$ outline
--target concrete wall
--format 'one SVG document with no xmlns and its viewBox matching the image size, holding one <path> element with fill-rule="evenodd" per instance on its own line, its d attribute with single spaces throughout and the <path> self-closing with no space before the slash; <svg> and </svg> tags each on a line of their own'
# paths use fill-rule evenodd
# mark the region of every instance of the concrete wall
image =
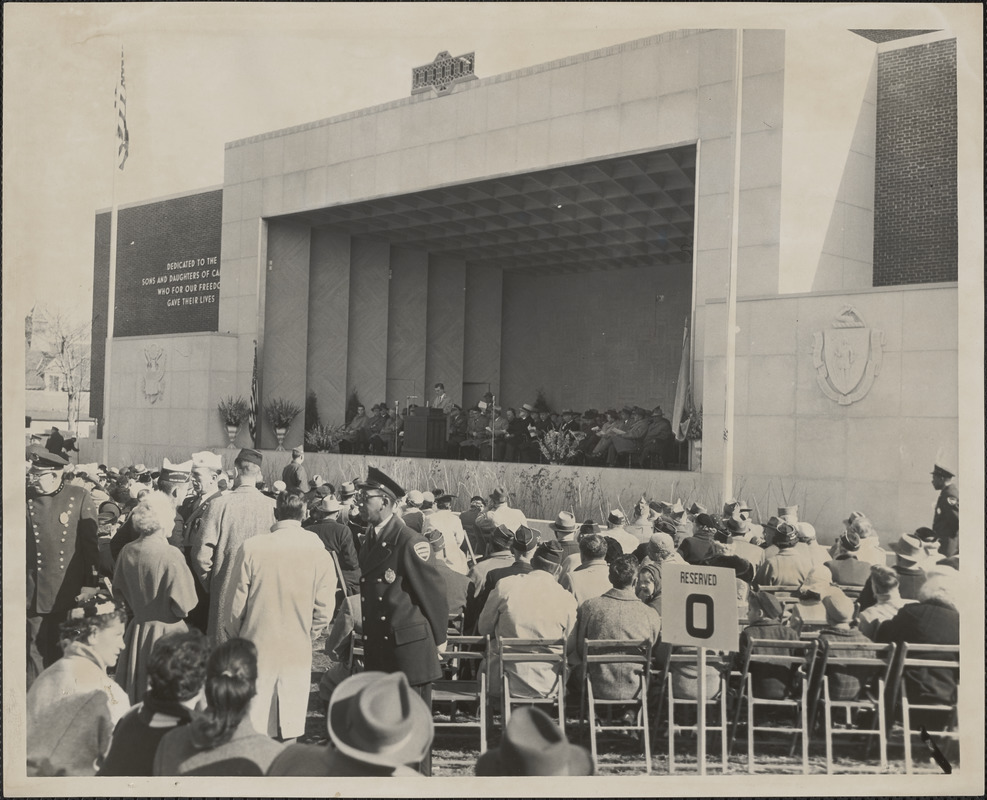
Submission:
<svg viewBox="0 0 987 800">
<path fill-rule="evenodd" d="M 225 164 L 220 329 L 240 336 L 236 381 L 245 392 L 250 384 L 253 336 L 257 336 L 269 266 L 263 218 L 469 181 L 681 145 L 701 140 L 695 246 L 697 366 L 701 358 L 704 300 L 724 294 L 729 262 L 730 223 L 729 202 L 732 183 L 736 30 L 682 30 L 459 85 L 445 97 L 426 93 L 336 117 L 227 144 Z M 744 49 L 740 241 L 741 293 L 775 293 L 779 282 L 779 228 L 785 44 L 783 30 L 747 30 Z M 463 325 L 462 380 L 497 382 L 497 369 L 477 370 L 476 331 Z M 453 383 L 454 363 L 445 364 L 428 378 Z M 385 375 L 387 355 L 373 361 Z M 385 387 L 373 387 L 373 403 Z M 357 386 L 366 401 L 368 388 Z"/>
<path fill-rule="evenodd" d="M 631 404 L 651 408 L 659 404 L 671 415 L 681 356 L 683 326 L 690 313 L 691 270 L 666 268 L 586 272 L 563 276 L 532 277 L 509 273 L 505 275 L 501 365 L 503 402 L 516 407 L 525 402 L 533 402 L 538 389 L 543 389 L 550 406 L 557 410 L 567 406 L 582 411 L 591 407 L 603 409 Z"/>
<path fill-rule="evenodd" d="M 191 452 L 212 445 L 224 446 L 229 440 L 216 408 L 220 397 L 240 394 L 248 396 L 236 383 L 237 338 L 232 336 L 213 334 L 184 334 L 167 337 L 132 337 L 114 340 L 112 354 L 113 377 L 109 395 L 110 428 L 109 457 L 112 464 L 150 462 L 140 455 L 146 451 L 150 457 L 158 452 L 155 446 L 164 446 L 171 457 L 187 459 Z M 157 347 L 161 350 L 161 380 L 149 379 L 145 352 L 157 354 Z M 249 435 L 244 424 L 237 438 L 238 446 L 248 446 Z M 160 397 L 152 402 L 147 396 L 161 386 Z"/>
<path fill-rule="evenodd" d="M 759 486 L 773 485 L 773 497 L 800 504 L 806 519 L 816 524 L 822 539 L 830 541 L 850 511 L 860 510 L 872 518 L 884 542 L 894 541 L 903 532 L 930 525 L 936 496 L 928 477 L 939 448 L 955 455 L 958 446 L 957 289 L 954 283 L 921 287 L 744 299 L 737 305 L 737 346 L 734 438 L 736 495 L 758 497 Z M 817 382 L 813 356 L 815 333 L 832 329 L 832 321 L 845 305 L 853 305 L 868 328 L 884 331 L 883 362 L 868 394 L 856 402 L 843 406 L 825 396 Z M 703 473 L 707 478 L 723 471 L 723 442 L 715 433 L 723 428 L 725 363 L 723 337 L 708 337 L 705 360 Z M 727 306 L 718 300 L 705 306 L 710 329 L 724 329 Z M 761 507 L 762 517 L 776 510 Z"/>
</svg>

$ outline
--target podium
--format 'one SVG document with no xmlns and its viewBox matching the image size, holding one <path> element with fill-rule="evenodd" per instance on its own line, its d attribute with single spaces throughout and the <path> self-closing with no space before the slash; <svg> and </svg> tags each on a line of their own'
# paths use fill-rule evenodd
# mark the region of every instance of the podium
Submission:
<svg viewBox="0 0 987 800">
<path fill-rule="evenodd" d="M 447 422 L 446 416 L 440 408 L 414 407 L 405 419 L 404 432 L 404 440 L 401 456 L 425 458 L 443 458 L 446 454 Z"/>
</svg>

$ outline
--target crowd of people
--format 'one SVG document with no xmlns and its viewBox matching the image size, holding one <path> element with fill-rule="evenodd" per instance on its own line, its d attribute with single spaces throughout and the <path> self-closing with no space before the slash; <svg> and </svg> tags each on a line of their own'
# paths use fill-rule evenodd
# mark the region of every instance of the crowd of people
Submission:
<svg viewBox="0 0 987 800">
<path fill-rule="evenodd" d="M 540 699 L 557 691 L 562 674 L 553 663 L 502 664 L 498 641 L 513 637 L 560 640 L 571 678 L 562 694 L 578 707 L 583 643 L 594 639 L 647 640 L 656 666 L 673 651 L 661 638 L 663 564 L 684 563 L 729 568 L 736 581 L 741 653 L 752 638 L 958 644 L 958 499 L 954 471 L 936 464 L 932 484 L 941 492 L 930 527 L 903 534 L 886 550 L 866 514 L 852 512 L 827 548 L 793 505 L 757 522 L 744 502 L 732 500 L 716 511 L 678 501 L 641 499 L 629 514 L 613 508 L 605 521 L 583 520 L 562 509 L 547 527 L 528 519 L 503 488 L 462 500 L 441 488 L 406 490 L 379 469 L 336 487 L 304 471 L 304 451 L 296 450 L 278 482 L 264 484 L 260 451 L 241 449 L 229 474 L 218 454 L 202 450 L 178 465 L 167 460 L 153 473 L 141 463 L 119 470 L 102 465 L 68 468 L 65 456 L 34 445 L 27 451 L 27 754 L 31 775 L 430 775 L 433 734 L 431 685 L 449 672 L 445 657 L 449 632 L 490 636 L 481 665 L 492 697 L 499 697 L 506 676 L 511 697 Z M 498 747 L 480 755 L 476 774 L 591 774 L 593 761 L 544 713 L 530 707 L 513 714 Z M 301 743 L 309 700 L 314 642 L 325 632 L 329 665 L 318 685 L 327 712 L 328 746 Z M 639 687 L 631 665 L 593 665 L 589 675 L 602 698 L 631 700 Z M 956 681 L 914 682 L 914 700 L 956 701 Z M 695 668 L 673 673 L 677 697 L 696 691 Z M 789 588 L 797 601 L 784 606 L 772 589 Z"/>
<path fill-rule="evenodd" d="M 553 411 L 543 404 L 524 403 L 517 408 L 500 406 L 489 393 L 475 405 L 466 409 L 452 402 L 441 383 L 435 385 L 431 407 L 441 409 L 446 416 L 446 456 L 452 459 L 497 461 L 517 463 L 557 463 L 604 466 L 671 468 L 680 461 L 679 447 L 671 425 L 660 406 L 648 410 L 638 406 L 625 406 L 619 409 L 575 411 L 570 408 Z M 403 447 L 405 419 L 415 406 L 410 406 L 400 411 L 384 403 L 372 405 L 369 416 L 364 405 L 358 405 L 353 416 L 340 432 L 337 447 L 341 453 L 400 455 Z"/>
</svg>

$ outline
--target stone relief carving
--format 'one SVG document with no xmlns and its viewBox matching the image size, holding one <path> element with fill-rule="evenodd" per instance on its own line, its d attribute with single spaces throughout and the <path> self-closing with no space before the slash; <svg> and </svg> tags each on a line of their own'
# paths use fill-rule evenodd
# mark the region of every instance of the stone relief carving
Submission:
<svg viewBox="0 0 987 800">
<path fill-rule="evenodd" d="M 868 328 L 854 306 L 844 305 L 832 323 L 832 330 L 817 331 L 814 336 L 813 362 L 818 385 L 826 396 L 841 405 L 848 405 L 861 399 L 867 394 L 880 371 L 883 360 L 884 331 Z"/>
<path fill-rule="evenodd" d="M 163 398 L 166 383 L 165 381 L 166 355 L 162 347 L 158 345 L 148 345 L 143 352 L 146 364 L 145 373 L 142 379 L 142 390 L 144 398 L 153 405 Z"/>
</svg>

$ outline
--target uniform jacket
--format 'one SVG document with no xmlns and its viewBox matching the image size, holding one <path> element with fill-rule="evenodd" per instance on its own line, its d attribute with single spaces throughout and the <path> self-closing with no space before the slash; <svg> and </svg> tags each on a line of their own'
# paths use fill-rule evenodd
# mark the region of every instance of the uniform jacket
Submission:
<svg viewBox="0 0 987 800">
<path fill-rule="evenodd" d="M 658 639 L 661 628 L 661 620 L 655 609 L 640 600 L 632 589 L 618 589 L 612 588 L 601 596 L 587 600 L 579 606 L 577 613 L 577 629 L 575 660 L 581 661 L 584 642 L 589 639 L 649 640 L 652 648 Z M 594 695 L 601 699 L 634 699 L 640 692 L 640 666 L 632 664 L 594 664 L 589 671 Z"/>
<path fill-rule="evenodd" d="M 95 586 L 99 560 L 98 533 L 98 513 L 89 493 L 80 487 L 64 483 L 51 496 L 28 492 L 26 524 L 27 534 L 27 607 L 29 615 L 37 615 L 64 612 L 70 609 L 83 586 Z"/>
<path fill-rule="evenodd" d="M 126 647 L 117 665 L 116 680 L 128 693 L 132 705 L 142 700 L 147 689 L 147 668 L 154 643 L 167 634 L 188 631 L 185 619 L 197 602 L 194 578 L 181 551 L 169 544 L 164 535 L 160 533 L 144 537 L 124 547 L 117 561 L 113 577 L 114 594 L 125 599 L 133 614 L 125 634 Z"/>
<path fill-rule="evenodd" d="M 233 572 L 237 576 L 230 617 L 226 623 L 228 636 L 245 638 L 256 644 L 258 655 L 257 695 L 251 702 L 250 716 L 255 730 L 273 737 L 294 738 L 304 733 L 311 678 L 313 641 L 326 629 L 334 611 L 337 581 L 331 557 L 316 534 L 291 521 L 280 521 L 269 532 L 246 540 L 237 557 Z"/>
<path fill-rule="evenodd" d="M 345 525 L 337 521 L 328 519 L 320 522 L 308 524 L 304 527 L 316 534 L 322 542 L 326 550 L 337 555 L 346 585 L 350 593 L 356 592 L 359 587 L 360 569 L 355 541 L 352 531 Z"/>
<path fill-rule="evenodd" d="M 239 575 L 233 571 L 236 556 L 244 541 L 258 534 L 268 532 L 274 523 L 274 501 L 257 490 L 255 486 L 242 485 L 209 503 L 194 541 L 191 545 L 194 572 L 210 596 L 208 631 L 213 646 L 226 641 L 225 624 L 231 615 L 232 600 Z"/>
<path fill-rule="evenodd" d="M 442 676 L 436 645 L 445 642 L 448 622 L 448 608 L 444 583 L 435 565 L 436 561 L 430 545 L 422 536 L 406 526 L 396 515 L 392 515 L 376 532 L 373 543 L 368 539 L 360 550 L 362 623 L 366 670 L 403 671 L 412 686 L 430 683 Z"/>
<path fill-rule="evenodd" d="M 291 491 L 297 489 L 308 492 L 309 482 L 306 470 L 303 463 L 297 463 L 292 461 L 282 470 L 282 480 L 286 485 L 286 490 Z"/>
<path fill-rule="evenodd" d="M 935 509 L 932 528 L 940 540 L 940 552 L 946 557 L 958 554 L 958 538 L 959 510 L 958 489 L 955 483 L 949 483 L 941 490 Z"/>
</svg>

